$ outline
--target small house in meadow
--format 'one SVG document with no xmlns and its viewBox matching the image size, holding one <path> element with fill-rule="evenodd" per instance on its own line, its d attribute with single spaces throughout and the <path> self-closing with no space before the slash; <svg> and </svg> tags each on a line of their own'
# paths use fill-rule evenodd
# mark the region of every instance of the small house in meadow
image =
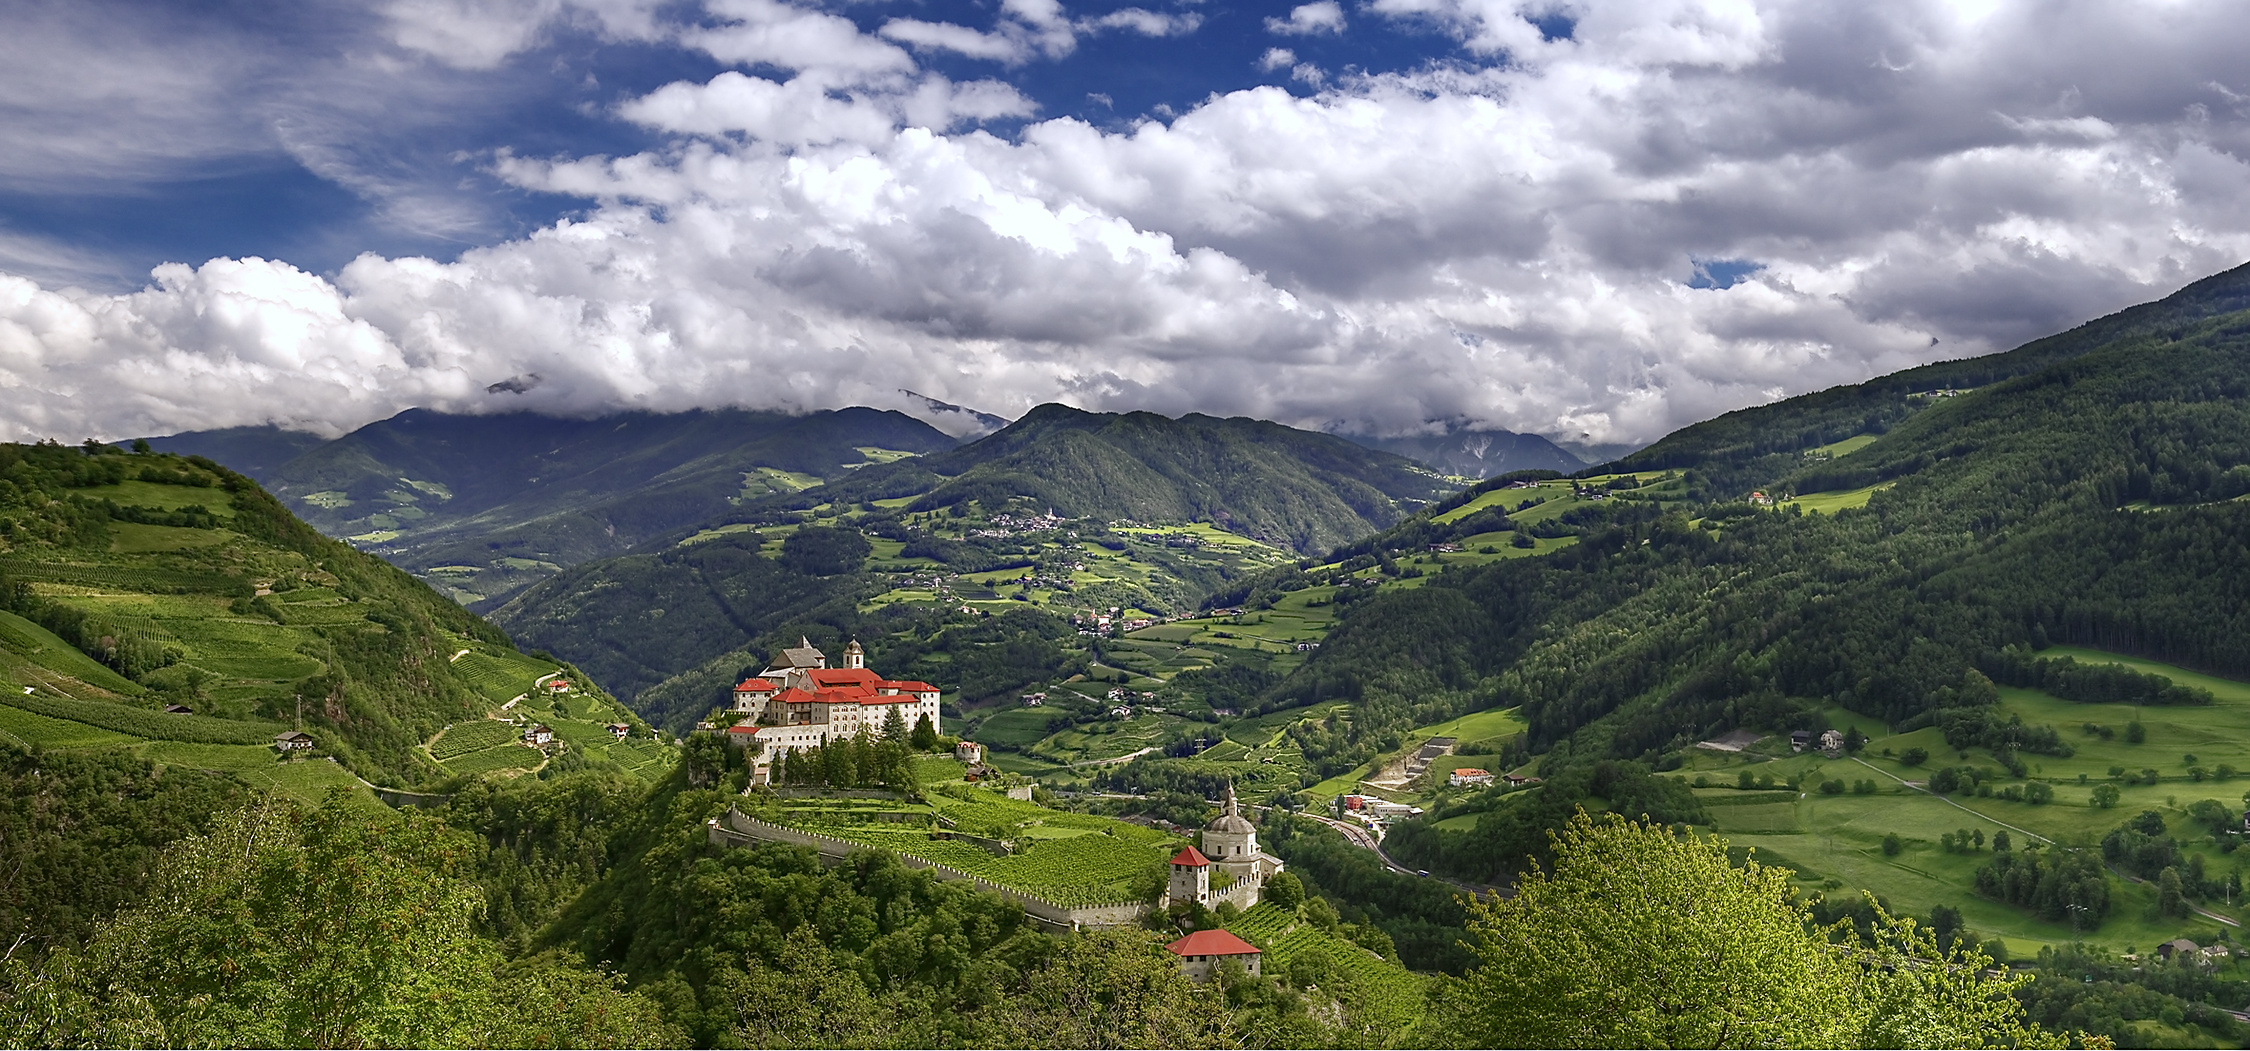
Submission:
<svg viewBox="0 0 2250 1051">
<path fill-rule="evenodd" d="M 984 749 L 982 745 L 971 741 L 961 741 L 956 744 L 953 751 L 956 759 L 966 764 L 975 765 L 983 763 L 984 759 Z"/>
<path fill-rule="evenodd" d="M 1822 732 L 1819 739 L 1820 749 L 1832 758 L 1838 755 L 1844 748 L 1844 737 L 1841 732 L 1832 729 Z"/>
<path fill-rule="evenodd" d="M 177 714 L 182 715 L 193 714 L 193 709 L 189 706 L 175 703 L 165 705 L 163 711 L 168 714 Z"/>
<path fill-rule="evenodd" d="M 1792 752 L 1802 752 L 1811 744 L 1812 734 L 1807 730 L 1792 731 L 1790 737 Z"/>
<path fill-rule="evenodd" d="M 554 742 L 554 731 L 549 726 L 542 724 L 535 724 L 523 730 L 522 737 L 523 743 L 537 747 L 542 747 Z"/>
<path fill-rule="evenodd" d="M 292 730 L 275 735 L 275 744 L 278 750 L 285 754 L 310 750 L 315 747 L 315 741 L 308 733 Z"/>
<path fill-rule="evenodd" d="M 1491 785 L 1494 781 L 1494 775 L 1487 770 L 1476 768 L 1457 768 L 1450 773 L 1447 781 L 1451 787 Z"/>
<path fill-rule="evenodd" d="M 2165 960 L 2171 960 L 2177 957 L 2194 959 L 2200 947 L 2191 940 L 2182 938 L 2160 944 L 2157 949 L 2159 957 Z"/>
<path fill-rule="evenodd" d="M 628 724 L 618 723 L 607 724 L 607 729 L 615 739 L 623 740 L 629 736 L 631 729 Z"/>
</svg>

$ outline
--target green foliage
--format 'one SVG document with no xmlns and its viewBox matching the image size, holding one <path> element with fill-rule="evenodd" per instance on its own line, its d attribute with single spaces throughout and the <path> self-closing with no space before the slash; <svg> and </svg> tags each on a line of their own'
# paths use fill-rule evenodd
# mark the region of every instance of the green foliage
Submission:
<svg viewBox="0 0 2250 1051">
<path fill-rule="evenodd" d="M 1722 842 L 1678 838 L 1663 828 L 1615 819 L 1599 822 L 1580 814 L 1559 837 L 1553 870 L 1527 873 L 1511 899 L 1479 898 L 1469 906 L 1479 963 L 1447 996 L 1439 1030 L 1460 1046 L 1616 1046 L 2013 1047 L 2048 1043 L 2043 1032 L 2024 1023 L 2010 991 L 2028 979 L 1986 976 L 1984 957 L 1957 948 L 1945 953 L 1916 924 L 1883 916 L 1870 945 L 1839 945 L 1811 926 L 1805 907 L 1788 888 L 1789 871 L 1755 864 L 1732 866 Z"/>
<path fill-rule="evenodd" d="M 2046 920 L 2068 922 L 2090 931 L 2099 926 L 2110 910 L 2110 888 L 2101 857 L 2092 851 L 2060 848 L 2043 853 L 2035 850 L 2003 851 L 1996 848 L 1990 860 L 1976 871 L 1975 888 L 1980 894 L 2028 909 Z"/>
<path fill-rule="evenodd" d="M 855 571 L 871 550 L 871 545 L 856 529 L 806 526 L 793 531 L 783 541 L 780 557 L 781 564 L 800 573 L 824 577 Z"/>
<path fill-rule="evenodd" d="M 243 801 L 243 786 L 227 778 L 190 769 L 161 769 L 138 757 L 114 751 L 81 753 L 28 751 L 0 743 L 0 843 L 6 843 L 6 877 L 0 880 L 0 938 L 25 940 L 34 954 L 51 946 L 72 946 L 89 937 L 97 920 L 142 897 L 163 845 L 206 830 L 214 815 Z"/>
<path fill-rule="evenodd" d="M 1405 865 L 1500 885 L 1518 872 L 1550 860 L 1554 834 L 1564 830 L 1583 807 L 1605 805 L 1617 814 L 1664 823 L 1709 823 L 1708 813 L 1683 781 L 1653 774 L 1640 764 L 1607 760 L 1563 772 L 1525 792 L 1495 786 L 1419 820 L 1397 824 L 1385 842 L 1385 851 Z M 1454 831 L 1438 827 L 1439 821 L 1464 814 L 1479 814 L 1472 830 Z"/>
<path fill-rule="evenodd" d="M 2071 657 L 2036 658 L 2026 649 L 2008 648 L 1987 659 L 1984 665 L 1997 681 L 2009 685 L 2040 689 L 2066 699 L 2093 704 L 2160 705 L 2210 705 L 2216 700 L 2209 689 L 2176 684 L 2163 676 L 2147 674 L 2113 664 L 2081 664 Z"/>
<path fill-rule="evenodd" d="M 1278 976 L 1308 995 L 1324 993 L 1343 1006 L 1341 1023 L 1328 1046 L 1411 1046 L 1424 1015 L 1426 997 L 1425 980 L 1276 904 L 1263 902 L 1227 923 L 1226 929 L 1262 948 L 1262 973 Z"/>
<path fill-rule="evenodd" d="M 103 925 L 82 951 L 58 950 L 37 965 L 11 959 L 0 996 L 0 1023 L 9 1042 L 49 1046 L 142 1043 L 248 1046 L 529 1046 L 534 1032 L 618 1046 L 671 1046 L 677 1039 L 649 1001 L 554 959 L 507 965 L 495 947 L 473 934 L 480 895 L 456 876 L 464 843 L 431 821 L 406 817 L 378 824 L 335 802 L 307 815 L 275 802 L 230 812 L 208 834 L 181 841 L 168 851 L 159 874 L 140 903 Z"/>
</svg>

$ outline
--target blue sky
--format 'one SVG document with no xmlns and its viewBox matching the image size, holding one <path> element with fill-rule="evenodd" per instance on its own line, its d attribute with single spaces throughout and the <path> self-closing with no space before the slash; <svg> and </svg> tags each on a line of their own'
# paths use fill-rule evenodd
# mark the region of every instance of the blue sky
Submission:
<svg viewBox="0 0 2250 1051">
<path fill-rule="evenodd" d="M 2250 257 L 2250 26 L 2231 5 L 1787 0 L 1323 0 L 1302 4 L 685 0 L 420 0 L 164 3 L 16 0 L 0 43 L 0 436 L 72 438 L 268 422 L 335 432 L 418 405 L 460 411 L 908 406 L 898 387 L 1009 415 L 1049 399 L 1095 408 L 1255 415 L 1308 426 L 1392 435 L 1494 426 L 1592 442 L 1642 442 L 1712 414 L 1941 358 L 1996 351 L 2162 293 Z"/>
<path fill-rule="evenodd" d="M 305 164 L 278 142 L 110 180 L 98 170 L 0 187 L 0 231 L 71 245 L 101 260 L 98 272 L 49 274 L 121 290 L 141 285 L 154 265 L 224 256 L 264 256 L 329 274 L 363 252 L 453 257 L 468 247 L 525 234 L 587 207 L 584 199 L 522 191 L 490 176 L 485 163 L 500 148 L 528 156 L 618 154 L 661 147 L 663 137 L 615 116 L 614 107 L 674 81 L 707 79 L 729 67 L 705 53 L 661 42 L 622 39 L 566 17 L 546 22 L 531 45 L 487 69 L 450 71 L 460 81 L 443 94 L 444 118 L 396 122 L 384 107 L 345 116 L 353 164 L 393 184 L 386 190 L 448 198 L 478 220 L 466 229 L 411 221 L 386 212 L 383 200 Z M 1108 128 L 1185 111 L 1209 96 L 1266 84 L 1311 96 L 1319 86 L 1291 73 L 1303 64 L 1332 75 L 1397 72 L 1459 60 L 1455 41 L 1428 19 L 1381 19 L 1356 32 L 1272 32 L 1264 24 L 1304 5 L 1281 3 L 1226 5 L 1175 2 L 1167 9 L 1131 4 L 1073 7 L 1073 17 L 1092 20 L 1126 8 L 1161 10 L 1195 19 L 1195 30 L 1162 37 L 1112 30 L 1092 34 L 1063 54 L 1000 63 L 942 51 L 924 55 L 921 66 L 957 80 L 998 79 L 1012 85 L 1037 104 L 1035 117 L 989 121 L 988 129 L 1006 135 L 1030 119 L 1070 117 Z M 117 4 L 90 24 L 121 18 L 159 27 L 183 21 L 314 68 L 381 34 L 376 19 L 319 4 Z M 870 35 L 897 18 L 977 26 L 994 21 L 991 3 L 866 2 L 830 6 Z M 1277 65 L 1263 59 L 1277 46 L 1291 51 L 1293 61 Z M 1546 16 L 1549 28 L 1567 32 L 1567 18 Z M 692 7 L 667 5 L 682 18 L 695 18 Z"/>
</svg>

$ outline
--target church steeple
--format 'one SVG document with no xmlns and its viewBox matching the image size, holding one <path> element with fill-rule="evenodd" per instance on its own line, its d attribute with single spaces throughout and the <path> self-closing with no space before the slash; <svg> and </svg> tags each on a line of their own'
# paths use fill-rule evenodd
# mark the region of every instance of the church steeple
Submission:
<svg viewBox="0 0 2250 1051">
<path fill-rule="evenodd" d="M 863 649 L 854 637 L 848 644 L 843 653 L 845 669 L 859 669 L 865 667 L 865 655 Z"/>
</svg>

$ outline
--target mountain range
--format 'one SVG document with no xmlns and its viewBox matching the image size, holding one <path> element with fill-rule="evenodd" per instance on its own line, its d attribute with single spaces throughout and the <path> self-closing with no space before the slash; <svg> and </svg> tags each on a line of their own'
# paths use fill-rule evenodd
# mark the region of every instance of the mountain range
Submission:
<svg viewBox="0 0 2250 1051">
<path fill-rule="evenodd" d="M 483 609 L 565 567 L 631 549 L 634 545 L 722 513 L 740 501 L 805 488 L 872 463 L 951 448 L 955 439 L 901 412 L 854 408 L 798 415 L 723 409 L 672 414 L 630 413 L 576 420 L 527 414 L 458 415 L 413 409 L 331 441 L 310 444 L 260 428 L 185 434 L 152 441 L 154 447 L 214 457 L 240 456 L 275 495 L 313 526 L 400 564 L 466 604 Z"/>
</svg>

